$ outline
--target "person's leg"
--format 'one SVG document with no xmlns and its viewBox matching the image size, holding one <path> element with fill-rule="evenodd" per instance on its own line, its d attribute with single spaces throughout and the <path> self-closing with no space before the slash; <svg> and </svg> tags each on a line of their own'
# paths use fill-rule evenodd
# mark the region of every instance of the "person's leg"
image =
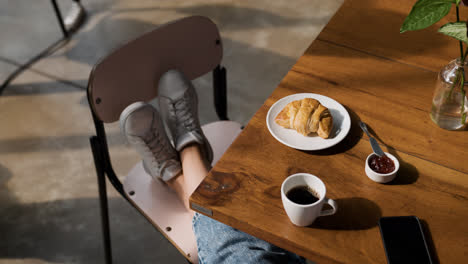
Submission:
<svg viewBox="0 0 468 264">
<path fill-rule="evenodd" d="M 201 128 L 198 113 L 198 99 L 195 89 L 190 81 L 185 77 L 183 73 L 177 70 L 169 70 L 161 76 L 158 85 L 158 99 L 162 118 L 167 126 L 173 140 L 174 148 L 179 152 L 184 174 L 184 175 L 165 181 L 167 184 L 174 189 L 183 202 L 186 207 L 189 208 L 188 200 L 191 194 L 207 174 L 211 162 L 213 158 L 213 151 Z"/>
<path fill-rule="evenodd" d="M 167 185 L 175 191 L 179 198 L 184 204 L 186 208 L 190 210 L 189 203 L 189 198 L 208 173 L 208 167 L 207 163 L 203 157 L 201 153 L 200 148 L 198 144 L 191 144 L 182 149 L 180 153 L 180 158 L 182 165 L 182 169 L 183 173 L 167 181 Z"/>
<path fill-rule="evenodd" d="M 175 144 L 174 148 L 165 132 L 164 125 L 157 110 L 149 104 L 141 102 L 133 103 L 124 110 L 119 118 L 122 131 L 131 145 L 142 155 L 144 168 L 155 180 L 163 180 L 168 186 L 174 190 L 185 206 L 189 209 L 189 197 L 208 173 L 210 163 L 213 157 L 212 149 L 202 131 L 198 120 L 196 94 L 190 82 L 183 78 L 180 72 L 170 71 L 163 76 L 159 86 L 160 103 L 161 113 L 168 126 Z M 200 263 L 294 263 L 303 261 L 302 258 L 274 246 L 266 242 L 209 218 L 195 213 L 193 220 L 193 228 L 197 241 Z"/>
<path fill-rule="evenodd" d="M 306 264 L 305 259 L 295 254 L 273 245 L 269 243 L 226 225 L 206 216 L 196 213 L 193 219 L 193 228 L 197 242 L 199 262 L 203 264 L 217 264 L 221 263 L 226 264 L 236 263 L 251 264 L 278 264 L 282 263 L 295 264 Z"/>
<path fill-rule="evenodd" d="M 297 255 L 284 250 L 269 243 L 247 234 L 203 215 L 196 213 L 193 219 L 193 228 L 197 242 L 199 262 L 204 264 L 211 263 L 264 263 L 268 264 L 277 263 L 305 263 L 305 260 Z M 209 168 L 198 144 L 190 144 L 180 151 L 180 158 L 182 165 L 182 173 L 166 182 L 177 194 L 186 207 L 189 208 L 189 197 L 195 190 L 208 173 Z"/>
<path fill-rule="evenodd" d="M 174 190 L 187 208 L 189 208 L 189 197 L 208 173 L 209 167 L 213 157 L 212 149 L 202 131 L 198 117 L 197 95 L 191 82 L 180 72 L 176 70 L 171 70 L 162 75 L 158 85 L 159 99 L 161 114 L 169 129 L 174 141 L 175 148 L 180 154 L 180 160 L 182 164 L 182 173 L 165 182 Z M 200 263 L 284 263 L 303 263 L 304 259 L 259 239 L 200 214 L 195 214 L 193 221 L 193 228 L 197 241 Z"/>
</svg>

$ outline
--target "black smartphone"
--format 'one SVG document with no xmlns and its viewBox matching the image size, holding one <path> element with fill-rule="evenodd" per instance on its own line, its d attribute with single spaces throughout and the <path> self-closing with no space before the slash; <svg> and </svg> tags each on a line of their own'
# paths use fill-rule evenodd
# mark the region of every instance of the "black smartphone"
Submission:
<svg viewBox="0 0 468 264">
<path fill-rule="evenodd" d="M 433 264 L 426 240 L 419 219 L 415 216 L 397 216 L 395 217 L 383 217 L 379 219 L 379 225 L 387 260 L 389 264 L 400 264 L 411 263 L 426 264 L 424 263 Z"/>
</svg>

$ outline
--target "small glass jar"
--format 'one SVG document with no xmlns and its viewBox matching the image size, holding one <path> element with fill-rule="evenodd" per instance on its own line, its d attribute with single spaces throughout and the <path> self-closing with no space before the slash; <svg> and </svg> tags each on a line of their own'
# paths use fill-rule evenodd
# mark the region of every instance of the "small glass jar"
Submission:
<svg viewBox="0 0 468 264">
<path fill-rule="evenodd" d="M 441 128 L 449 130 L 462 130 L 466 128 L 466 118 L 468 110 L 468 101 L 466 97 L 466 93 L 468 85 L 468 59 L 461 66 L 461 59 L 452 60 L 449 64 L 442 68 L 439 74 L 433 97 L 431 113 L 431 119 Z M 463 88 L 460 85 L 463 74 L 464 76 L 464 83 Z"/>
</svg>

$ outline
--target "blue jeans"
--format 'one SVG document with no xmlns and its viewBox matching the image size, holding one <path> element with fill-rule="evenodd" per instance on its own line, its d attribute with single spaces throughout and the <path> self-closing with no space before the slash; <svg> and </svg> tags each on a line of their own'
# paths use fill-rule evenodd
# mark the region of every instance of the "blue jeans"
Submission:
<svg viewBox="0 0 468 264">
<path fill-rule="evenodd" d="M 233 228 L 203 215 L 196 213 L 193 219 L 193 228 L 197 242 L 199 262 L 201 264 L 207 264 L 256 263 L 262 264 L 285 263 L 294 263 L 305 264 L 305 259 L 299 256 Z"/>
</svg>

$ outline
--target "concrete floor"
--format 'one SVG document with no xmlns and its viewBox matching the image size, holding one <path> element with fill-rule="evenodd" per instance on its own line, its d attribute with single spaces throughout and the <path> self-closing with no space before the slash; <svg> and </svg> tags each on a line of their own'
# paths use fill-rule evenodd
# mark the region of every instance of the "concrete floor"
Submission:
<svg viewBox="0 0 468 264">
<path fill-rule="evenodd" d="M 0 97 L 0 263 L 104 263 L 95 172 L 88 140 L 94 129 L 85 96 L 85 89 L 89 72 L 98 59 L 125 42 L 167 21 L 191 15 L 205 15 L 218 24 L 224 43 L 224 64 L 228 70 L 229 118 L 246 124 L 286 73 L 339 7 L 343 0 L 246 1 L 210 0 L 138 0 L 82 0 L 89 15 L 85 23 L 69 42 L 38 62 L 15 78 Z M 0 4 L 0 84 L 17 68 L 61 37 L 49 0 L 2 0 Z M 111 188 L 109 188 L 111 223 L 114 263 L 185 263 L 184 259 L 175 248 Z M 109 124 L 107 128 L 113 163 L 118 174 L 124 175 L 139 158 L 119 133 L 118 124 Z M 204 76 L 195 81 L 200 100 L 200 112 L 202 124 L 216 119 L 211 97 L 211 76 Z M 59 0 L 62 10 L 67 11 L 69 0 Z"/>
</svg>

